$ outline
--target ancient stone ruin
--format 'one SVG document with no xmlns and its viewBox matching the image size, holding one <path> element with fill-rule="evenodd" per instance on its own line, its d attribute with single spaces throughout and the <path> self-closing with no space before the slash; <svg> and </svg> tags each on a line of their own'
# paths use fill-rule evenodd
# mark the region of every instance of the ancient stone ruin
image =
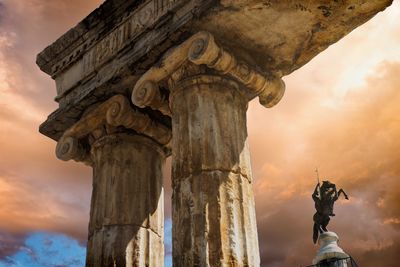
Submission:
<svg viewBox="0 0 400 267">
<path fill-rule="evenodd" d="M 246 112 L 249 101 L 257 97 L 261 105 L 271 108 L 283 98 L 285 87 L 282 77 L 301 67 L 322 51 L 390 5 L 392 0 L 339 0 L 331 1 L 269 0 L 107 0 L 86 18 L 38 55 L 37 65 L 56 81 L 58 109 L 40 126 L 40 132 L 58 142 L 56 152 L 58 159 L 82 162 L 93 167 L 93 185 L 86 266 L 164 266 L 163 223 L 164 225 L 162 170 L 166 157 L 172 156 L 172 178 L 173 264 L 178 267 L 197 266 L 260 266 L 251 169 L 246 124 Z"/>
</svg>

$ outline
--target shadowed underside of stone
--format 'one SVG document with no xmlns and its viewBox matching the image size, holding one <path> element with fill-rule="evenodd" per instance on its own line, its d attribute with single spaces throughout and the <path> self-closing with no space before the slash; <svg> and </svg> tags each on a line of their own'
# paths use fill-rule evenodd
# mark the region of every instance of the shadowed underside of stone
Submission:
<svg viewBox="0 0 400 267">
<path fill-rule="evenodd" d="M 276 0 L 223 0 L 219 1 L 179 0 L 126 1 L 116 0 L 108 0 L 100 7 L 79 24 L 38 55 L 37 62 L 41 69 L 53 77 L 57 85 L 57 100 L 61 105 L 39 129 L 42 133 L 56 140 L 60 138 L 63 132 L 79 119 L 82 113 L 88 106 L 119 93 L 128 94 L 142 73 L 156 63 L 164 52 L 187 39 L 190 35 L 203 30 L 210 32 L 226 49 L 252 65 L 261 72 L 275 76 L 282 77 L 301 67 L 326 48 L 391 4 L 392 0 L 338 0 L 334 1 L 320 0 L 316 1 Z M 145 110 L 154 119 L 170 127 L 170 119 L 157 112 Z"/>
<path fill-rule="evenodd" d="M 209 31 L 224 44 L 228 44 L 233 52 L 247 57 L 255 62 L 259 66 L 281 76 L 289 74 L 305 64 L 331 44 L 336 42 L 355 28 L 368 20 L 374 15 L 388 6 L 393 0 L 327 0 L 319 1 L 273 0 L 221 0 L 219 6 L 215 8 L 202 19 L 194 22 L 195 28 Z"/>
</svg>

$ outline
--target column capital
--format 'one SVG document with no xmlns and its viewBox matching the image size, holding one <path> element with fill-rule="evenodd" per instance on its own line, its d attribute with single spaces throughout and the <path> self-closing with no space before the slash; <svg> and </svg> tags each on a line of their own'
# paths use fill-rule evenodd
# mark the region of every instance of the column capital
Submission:
<svg viewBox="0 0 400 267">
<path fill-rule="evenodd" d="M 248 104 L 247 97 L 246 93 L 240 85 L 240 83 L 226 75 L 220 75 L 212 73 L 210 74 L 202 74 L 186 75 L 189 74 L 186 72 L 182 75 L 180 72 L 179 74 L 175 73 L 169 80 L 169 84 L 171 89 L 169 99 L 171 110 L 175 99 L 180 97 L 184 90 L 188 90 L 190 88 L 194 88 L 198 89 L 204 86 L 214 86 L 215 90 L 231 90 L 233 95 L 240 96 L 240 101 L 236 104 L 243 106 L 247 111 Z"/>
<path fill-rule="evenodd" d="M 56 149 L 56 154 L 59 159 L 66 161 L 73 160 L 91 165 L 90 152 L 90 148 L 94 140 L 101 138 L 105 135 L 116 134 L 123 132 L 135 131 L 133 133 L 144 135 L 150 138 L 162 146 L 169 147 L 169 143 L 172 137 L 171 130 L 164 125 L 153 120 L 147 115 L 139 111 L 132 108 L 127 98 L 122 95 L 115 95 L 101 104 L 90 109 L 83 115 L 81 119 L 65 132 L 58 142 Z"/>
<path fill-rule="evenodd" d="M 161 111 L 164 115 L 171 115 L 167 99 L 162 97 L 158 85 L 172 76 L 178 70 L 189 63 L 199 66 L 205 66 L 210 69 L 221 75 L 226 75 L 243 85 L 247 89 L 245 93 L 249 101 L 258 96 L 261 104 L 268 108 L 275 106 L 283 97 L 285 90 L 285 85 L 282 79 L 275 74 L 267 71 L 261 71 L 259 67 L 238 58 L 216 42 L 214 36 L 208 32 L 203 31 L 194 35 L 180 45 L 170 50 L 165 54 L 160 63 L 150 69 L 139 79 L 134 88 L 132 94 L 132 102 L 139 107 L 150 107 L 153 109 Z"/>
</svg>

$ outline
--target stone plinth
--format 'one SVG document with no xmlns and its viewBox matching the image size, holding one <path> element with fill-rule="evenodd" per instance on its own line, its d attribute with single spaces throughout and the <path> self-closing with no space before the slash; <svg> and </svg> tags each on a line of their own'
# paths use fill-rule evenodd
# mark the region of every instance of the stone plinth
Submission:
<svg viewBox="0 0 400 267">
<path fill-rule="evenodd" d="M 349 258 L 349 255 L 344 252 L 338 245 L 339 238 L 336 233 L 332 232 L 325 232 L 320 235 L 318 241 L 320 248 L 316 256 L 313 261 L 313 264 L 318 264 L 324 261 L 328 261 L 336 259 L 344 259 Z M 346 261 L 338 261 L 331 267 L 347 267 Z"/>
</svg>

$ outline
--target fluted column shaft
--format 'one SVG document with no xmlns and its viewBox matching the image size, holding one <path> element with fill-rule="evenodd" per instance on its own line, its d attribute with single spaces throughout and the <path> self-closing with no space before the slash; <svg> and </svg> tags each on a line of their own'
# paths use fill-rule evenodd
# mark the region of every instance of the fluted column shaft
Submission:
<svg viewBox="0 0 400 267">
<path fill-rule="evenodd" d="M 173 263 L 175 267 L 200 266 L 259 266 L 259 251 L 256 224 L 250 159 L 247 139 L 246 118 L 248 100 L 241 92 L 238 83 L 224 76 L 203 74 L 186 77 L 175 84 L 171 90 L 170 102 L 172 114 L 173 138 L 173 164 L 172 168 L 173 190 L 172 210 L 173 226 Z"/>
<path fill-rule="evenodd" d="M 162 166 L 166 156 L 160 146 L 149 138 L 137 135 L 119 134 L 111 134 L 100 138 L 92 145 L 91 154 L 93 165 L 93 188 L 89 229 L 89 235 L 86 266 L 92 267 L 111 266 L 123 266 L 158 267 L 163 266 L 164 260 L 163 229 L 164 220 L 163 207 Z"/>
</svg>

